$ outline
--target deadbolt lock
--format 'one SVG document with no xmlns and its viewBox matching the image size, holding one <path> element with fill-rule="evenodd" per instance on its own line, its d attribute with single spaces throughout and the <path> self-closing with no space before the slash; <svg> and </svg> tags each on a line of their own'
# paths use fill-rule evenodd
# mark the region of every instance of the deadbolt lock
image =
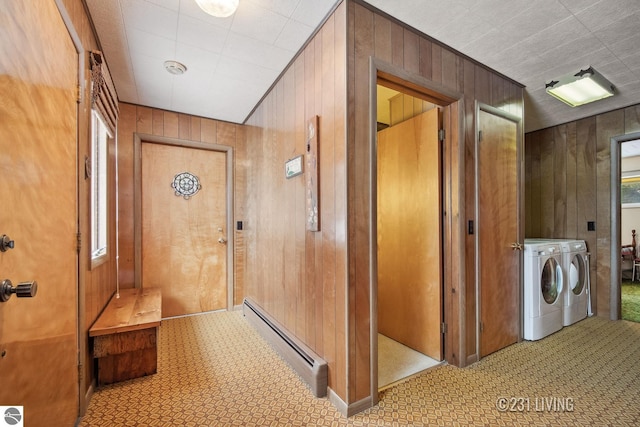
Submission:
<svg viewBox="0 0 640 427">
<path fill-rule="evenodd" d="M 7 235 L 3 234 L 0 238 L 0 252 L 4 252 L 8 250 L 9 249 L 13 249 L 15 245 L 14 241 L 10 239 Z"/>
</svg>

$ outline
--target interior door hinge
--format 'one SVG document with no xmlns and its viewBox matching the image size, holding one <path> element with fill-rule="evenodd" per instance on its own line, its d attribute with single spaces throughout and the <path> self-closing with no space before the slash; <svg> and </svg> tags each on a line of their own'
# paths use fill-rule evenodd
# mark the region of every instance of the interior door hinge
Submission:
<svg viewBox="0 0 640 427">
<path fill-rule="evenodd" d="M 77 252 L 80 253 L 82 245 L 82 240 L 81 232 L 77 232 Z"/>
<path fill-rule="evenodd" d="M 441 324 L 441 333 L 443 334 L 447 333 L 447 324 L 443 322 Z"/>
<path fill-rule="evenodd" d="M 478 141 L 481 142 L 482 140 L 482 131 L 480 131 L 482 130 L 478 131 Z"/>
<path fill-rule="evenodd" d="M 439 129 L 438 134 L 439 141 L 442 142 L 445 140 L 445 130 L 443 129 Z"/>
<path fill-rule="evenodd" d="M 480 331 L 481 333 L 484 332 L 484 323 L 482 322 L 480 322 Z"/>
<path fill-rule="evenodd" d="M 82 99 L 82 95 L 81 86 L 80 84 L 77 84 L 76 89 L 76 99 L 77 103 L 81 103 Z"/>
</svg>

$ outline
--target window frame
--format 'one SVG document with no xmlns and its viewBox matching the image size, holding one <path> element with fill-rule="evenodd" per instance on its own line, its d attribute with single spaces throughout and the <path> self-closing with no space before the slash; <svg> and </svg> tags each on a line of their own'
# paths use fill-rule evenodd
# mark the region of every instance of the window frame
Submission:
<svg viewBox="0 0 640 427">
<path fill-rule="evenodd" d="M 113 135 L 100 111 L 92 107 L 91 112 L 90 170 L 89 178 L 90 182 L 89 196 L 90 248 L 89 252 L 92 269 L 106 262 L 109 258 L 109 192 L 109 141 L 113 139 Z M 102 189 L 102 195 L 96 195 L 96 191 Z M 98 202 L 101 205 L 96 212 L 96 206 Z M 102 243 L 96 242 L 96 236 Z M 101 157 L 95 157 L 101 154 Z"/>
</svg>

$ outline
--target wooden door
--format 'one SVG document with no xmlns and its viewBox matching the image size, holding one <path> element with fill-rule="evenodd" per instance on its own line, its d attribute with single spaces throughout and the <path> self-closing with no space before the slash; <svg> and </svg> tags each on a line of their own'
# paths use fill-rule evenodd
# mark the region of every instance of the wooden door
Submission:
<svg viewBox="0 0 640 427">
<path fill-rule="evenodd" d="M 31 298 L 17 298 L 14 294 L 7 302 L 0 302 L 0 405 L 23 406 L 24 426 L 74 425 L 78 415 L 79 389 L 78 382 L 77 267 L 76 236 L 77 230 L 76 159 L 78 55 L 54 1 L 38 2 L 37 7 L 30 2 L 0 1 L 0 147 L 0 235 L 7 234 L 14 242 L 14 248 L 0 253 L 0 281 L 8 279 L 15 285 L 24 281 L 37 280 L 37 294 Z"/>
<path fill-rule="evenodd" d="M 377 217 L 378 269 L 378 331 L 387 336 L 437 360 L 442 360 L 442 294 L 441 151 L 438 139 L 439 119 L 437 109 L 433 109 L 378 133 Z"/>
<path fill-rule="evenodd" d="M 162 291 L 162 317 L 177 316 L 227 308 L 227 235 L 231 235 L 227 229 L 226 154 L 222 152 L 143 142 L 142 153 L 142 287 L 160 287 Z M 195 184 L 197 178 L 201 189 L 187 198 L 176 194 L 177 190 L 171 186 L 175 182 L 189 192 Z M 175 177 L 186 172 L 193 176 L 186 175 Z"/>
<path fill-rule="evenodd" d="M 519 242 L 520 214 L 518 199 L 519 178 L 520 174 L 518 163 L 518 122 L 491 112 L 480 109 L 478 119 L 480 133 L 477 151 L 478 222 L 477 226 L 481 322 L 480 327 L 480 355 L 485 356 L 518 341 L 520 326 L 520 291 L 521 251 L 513 249 L 512 244 Z"/>
</svg>

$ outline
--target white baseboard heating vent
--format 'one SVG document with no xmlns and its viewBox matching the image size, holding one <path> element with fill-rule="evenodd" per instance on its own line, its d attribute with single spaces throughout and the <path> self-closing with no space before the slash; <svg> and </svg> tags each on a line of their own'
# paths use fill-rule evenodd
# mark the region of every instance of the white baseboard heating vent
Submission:
<svg viewBox="0 0 640 427">
<path fill-rule="evenodd" d="M 280 355 L 298 374 L 309 386 L 315 397 L 325 397 L 327 393 L 327 363 L 304 344 L 290 333 L 253 301 L 245 299 L 243 303 L 243 313 L 246 318 Z"/>
</svg>

